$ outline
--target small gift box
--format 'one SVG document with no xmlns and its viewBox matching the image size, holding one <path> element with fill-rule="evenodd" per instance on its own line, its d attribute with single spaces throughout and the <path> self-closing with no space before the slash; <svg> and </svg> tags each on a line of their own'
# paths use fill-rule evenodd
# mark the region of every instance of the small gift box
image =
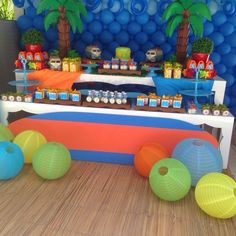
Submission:
<svg viewBox="0 0 236 236">
<path fill-rule="evenodd" d="M 111 69 L 111 62 L 109 61 L 104 61 L 103 66 L 104 69 Z"/>
<path fill-rule="evenodd" d="M 168 62 L 167 61 L 164 65 L 164 78 L 172 78 L 172 72 L 173 68 L 172 67 L 172 63 Z"/>
<path fill-rule="evenodd" d="M 149 106 L 152 107 L 157 107 L 158 105 L 158 99 L 157 95 L 153 94 L 151 95 L 149 95 Z"/>
<path fill-rule="evenodd" d="M 58 93 L 59 99 L 62 100 L 68 100 L 69 99 L 69 95 L 67 91 L 62 91 Z"/>
<path fill-rule="evenodd" d="M 45 95 L 44 90 L 45 89 L 41 89 L 37 88 L 37 90 L 35 92 L 35 99 L 41 99 L 39 100 L 44 99 L 44 93 Z"/>
<path fill-rule="evenodd" d="M 58 94 L 56 90 L 49 90 L 48 93 L 48 99 L 51 100 L 57 100 L 58 98 Z"/>
<path fill-rule="evenodd" d="M 24 102 L 33 102 L 33 99 L 32 94 L 26 94 L 24 97 Z"/>
<path fill-rule="evenodd" d="M 168 108 L 170 103 L 169 98 L 169 96 L 163 96 L 161 100 L 161 107 L 163 107 Z"/>
<path fill-rule="evenodd" d="M 129 69 L 132 70 L 137 70 L 137 62 L 136 62 L 132 60 L 129 62 Z"/>
<path fill-rule="evenodd" d="M 208 104 L 204 104 L 202 107 L 202 114 L 207 115 L 211 114 L 210 113 L 210 105 Z"/>
<path fill-rule="evenodd" d="M 175 63 L 173 69 L 173 78 L 178 79 L 182 78 L 181 77 L 182 71 L 182 65 L 178 63 Z"/>
<path fill-rule="evenodd" d="M 70 62 L 69 58 L 64 58 L 62 62 L 62 71 L 67 72 L 71 71 L 70 70 Z"/>
<path fill-rule="evenodd" d="M 144 106 L 145 104 L 145 97 L 143 96 L 138 96 L 137 99 L 137 106 Z"/>
<path fill-rule="evenodd" d="M 70 94 L 70 100 L 73 101 L 79 102 L 81 99 L 81 93 L 78 91 L 72 91 Z"/>
<path fill-rule="evenodd" d="M 76 72 L 80 71 L 80 59 L 78 58 L 72 58 L 74 59 L 70 59 L 70 72 Z"/>
<path fill-rule="evenodd" d="M 120 69 L 123 70 L 128 70 L 128 60 L 121 60 L 120 65 Z"/>
<path fill-rule="evenodd" d="M 177 94 L 173 99 L 173 108 L 181 108 L 182 104 L 182 96 L 179 94 Z"/>
</svg>

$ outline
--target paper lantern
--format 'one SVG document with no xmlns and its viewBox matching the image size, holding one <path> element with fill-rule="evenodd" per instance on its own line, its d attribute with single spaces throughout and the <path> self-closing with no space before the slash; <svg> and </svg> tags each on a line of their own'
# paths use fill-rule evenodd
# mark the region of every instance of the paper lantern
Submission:
<svg viewBox="0 0 236 236">
<path fill-rule="evenodd" d="M 202 177 L 199 181 L 196 187 L 195 192 L 195 198 L 199 207 L 207 214 L 213 217 L 225 219 L 230 218 L 236 215 L 236 183 L 233 179 L 228 176 L 224 174 L 218 173 L 211 173 Z"/>
</svg>

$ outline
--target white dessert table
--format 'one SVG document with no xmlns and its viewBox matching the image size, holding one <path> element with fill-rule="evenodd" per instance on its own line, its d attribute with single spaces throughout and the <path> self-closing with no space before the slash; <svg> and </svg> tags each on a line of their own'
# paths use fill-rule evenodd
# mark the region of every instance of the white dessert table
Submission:
<svg viewBox="0 0 236 236">
<path fill-rule="evenodd" d="M 87 112 L 92 113 L 126 115 L 130 116 L 153 117 L 157 117 L 175 119 L 188 122 L 195 125 L 202 125 L 206 124 L 212 127 L 221 129 L 219 141 L 219 147 L 222 155 L 223 161 L 223 166 L 225 170 L 228 165 L 228 161 L 230 149 L 232 134 L 234 122 L 234 117 L 230 114 L 228 117 L 218 116 L 197 114 L 177 113 L 153 112 L 129 110 L 110 109 L 100 108 L 79 107 L 75 106 L 63 105 L 55 105 L 34 103 L 16 102 L 4 101 L 0 101 L 0 120 L 3 124 L 7 125 L 8 123 L 7 119 L 10 112 L 14 112 L 23 111 L 28 112 L 34 114 L 38 114 L 54 112 L 67 112 L 65 111 L 82 113 Z"/>
</svg>

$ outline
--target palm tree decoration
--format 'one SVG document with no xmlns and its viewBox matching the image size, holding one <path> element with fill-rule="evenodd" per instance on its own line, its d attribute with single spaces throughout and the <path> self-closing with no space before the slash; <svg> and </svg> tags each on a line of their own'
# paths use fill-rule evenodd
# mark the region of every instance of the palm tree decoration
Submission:
<svg viewBox="0 0 236 236">
<path fill-rule="evenodd" d="M 177 61 L 183 64 L 186 59 L 188 39 L 190 26 L 196 38 L 197 37 L 202 37 L 203 31 L 203 17 L 211 21 L 211 14 L 208 7 L 205 3 L 194 0 L 174 0 L 174 2 L 169 5 L 164 12 L 162 19 L 168 21 L 166 29 L 166 35 L 170 37 L 173 35 L 174 30 L 178 27 L 177 37 L 176 52 Z"/>
<path fill-rule="evenodd" d="M 84 5 L 81 0 L 41 0 L 38 5 L 37 12 L 39 14 L 46 10 L 46 15 L 44 21 L 44 25 L 46 32 L 52 24 L 56 24 L 58 31 L 58 38 L 59 54 L 61 58 L 65 57 L 70 49 L 70 26 L 75 34 L 77 28 L 81 33 L 83 26 L 81 16 L 87 16 L 87 11 Z"/>
</svg>

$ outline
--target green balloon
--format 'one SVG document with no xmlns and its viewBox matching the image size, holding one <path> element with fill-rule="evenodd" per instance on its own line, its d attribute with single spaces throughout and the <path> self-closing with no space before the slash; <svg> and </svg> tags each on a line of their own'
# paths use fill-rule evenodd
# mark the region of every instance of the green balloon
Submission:
<svg viewBox="0 0 236 236">
<path fill-rule="evenodd" d="M 35 172 L 40 176 L 45 179 L 51 180 L 60 178 L 65 175 L 65 174 L 69 169 L 71 165 L 71 157 L 70 153 L 67 148 L 63 145 L 59 143 L 53 142 L 49 142 L 45 144 L 44 144 L 37 149 L 34 153 L 32 157 L 32 165 Z"/>
<path fill-rule="evenodd" d="M 0 122 L 0 141 L 12 141 L 14 139 L 14 135 L 12 134 L 11 130 L 2 124 Z"/>
<path fill-rule="evenodd" d="M 177 160 L 172 158 L 167 158 L 169 159 L 163 159 L 157 162 L 153 167 L 150 173 L 149 177 L 149 181 L 151 188 L 155 195 L 164 200 L 169 201 L 176 201 L 181 199 L 189 192 L 191 185 L 191 176 L 187 168 L 181 162 Z"/>
</svg>

